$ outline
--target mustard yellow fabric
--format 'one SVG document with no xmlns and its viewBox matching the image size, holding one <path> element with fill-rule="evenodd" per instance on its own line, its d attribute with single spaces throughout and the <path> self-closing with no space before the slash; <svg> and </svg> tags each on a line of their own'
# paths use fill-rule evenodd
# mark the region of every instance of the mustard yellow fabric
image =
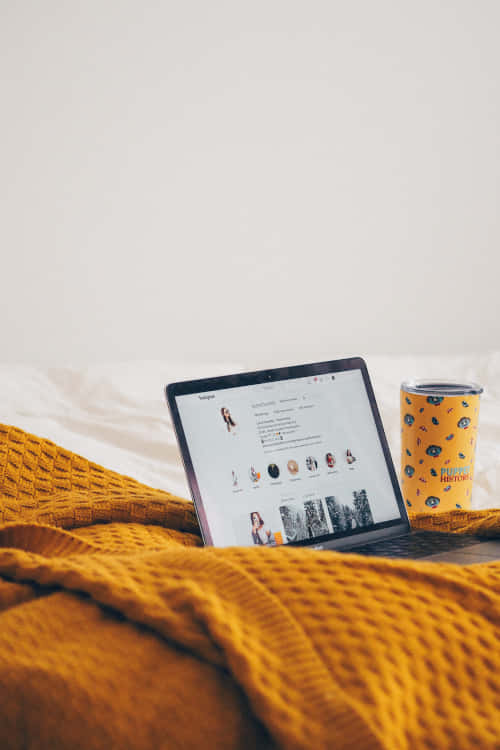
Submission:
<svg viewBox="0 0 500 750">
<path fill-rule="evenodd" d="M 391 750 L 500 748 L 500 564 L 463 567 L 374 559 L 294 548 L 202 549 L 191 504 L 106 470 L 51 443 L 7 426 L 0 429 L 0 748 L 16 748 L 340 748 Z M 455 531 L 474 522 L 472 514 L 447 514 L 441 526 Z M 498 512 L 489 512 L 480 519 L 493 534 L 500 526 Z M 416 525 L 437 524 L 438 515 L 415 518 Z"/>
</svg>

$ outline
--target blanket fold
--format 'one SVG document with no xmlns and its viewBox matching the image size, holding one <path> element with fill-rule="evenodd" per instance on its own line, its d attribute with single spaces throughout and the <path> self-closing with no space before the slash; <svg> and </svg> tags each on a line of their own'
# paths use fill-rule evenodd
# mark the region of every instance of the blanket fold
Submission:
<svg viewBox="0 0 500 750">
<path fill-rule="evenodd" d="M 34 436 L 6 427 L 0 429 L 0 634 L 0 731 L 3 747 L 168 748 L 212 747 L 404 749 L 433 748 L 500 748 L 500 652 L 500 564 L 459 566 L 375 559 L 295 548 L 265 549 L 256 548 L 202 549 L 191 504 L 110 472 Z M 481 519 L 494 534 L 493 512 Z M 461 528 L 456 514 L 443 523 Z"/>
</svg>

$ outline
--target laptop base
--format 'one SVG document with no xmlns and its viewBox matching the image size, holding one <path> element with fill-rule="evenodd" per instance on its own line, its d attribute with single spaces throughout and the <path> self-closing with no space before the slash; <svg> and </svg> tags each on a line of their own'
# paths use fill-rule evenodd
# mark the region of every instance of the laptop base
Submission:
<svg viewBox="0 0 500 750">
<path fill-rule="evenodd" d="M 500 540 L 493 540 L 469 535 L 423 531 L 411 531 L 411 532 L 384 540 L 352 547 L 341 551 L 357 554 L 402 559 L 424 559 L 428 561 L 468 564 L 500 560 Z"/>
</svg>

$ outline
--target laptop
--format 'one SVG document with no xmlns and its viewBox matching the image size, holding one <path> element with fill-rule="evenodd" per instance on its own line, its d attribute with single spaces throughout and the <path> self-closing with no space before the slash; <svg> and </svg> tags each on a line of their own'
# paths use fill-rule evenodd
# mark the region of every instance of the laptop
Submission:
<svg viewBox="0 0 500 750">
<path fill-rule="evenodd" d="M 166 395 L 204 543 L 217 546 L 271 546 L 291 545 L 377 556 L 410 558 L 466 564 L 500 559 L 500 542 L 479 537 L 412 530 L 364 359 L 358 357 L 174 383 L 166 386 Z"/>
</svg>

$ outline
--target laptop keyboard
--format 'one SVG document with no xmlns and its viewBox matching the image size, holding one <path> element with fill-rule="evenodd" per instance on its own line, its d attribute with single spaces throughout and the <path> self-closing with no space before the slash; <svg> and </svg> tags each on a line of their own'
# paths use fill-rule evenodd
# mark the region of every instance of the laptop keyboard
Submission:
<svg viewBox="0 0 500 750">
<path fill-rule="evenodd" d="M 463 548 L 479 542 L 479 538 L 471 536 L 457 534 L 421 531 L 423 532 L 414 532 L 398 537 L 352 548 L 348 551 L 356 554 L 398 558 L 406 558 L 415 559 L 446 551 Z"/>
</svg>

